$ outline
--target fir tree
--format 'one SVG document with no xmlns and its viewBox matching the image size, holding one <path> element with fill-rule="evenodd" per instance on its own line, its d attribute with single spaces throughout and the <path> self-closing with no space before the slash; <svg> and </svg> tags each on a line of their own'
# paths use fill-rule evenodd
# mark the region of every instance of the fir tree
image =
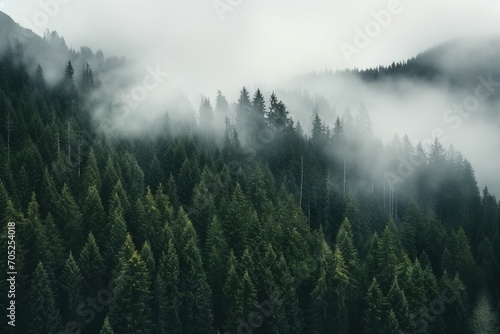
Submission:
<svg viewBox="0 0 500 334">
<path fill-rule="evenodd" d="M 158 313 L 157 328 L 157 333 L 169 333 L 178 334 L 182 333 L 182 326 L 180 316 L 181 296 L 179 290 L 179 262 L 176 254 L 174 245 L 172 240 L 169 240 L 166 252 L 161 256 L 160 263 L 156 280 L 155 293 L 155 298 L 157 302 Z"/>
<path fill-rule="evenodd" d="M 71 252 L 67 260 L 61 275 L 60 284 L 64 293 L 64 301 L 67 307 L 64 309 L 65 321 L 77 321 L 79 318 L 77 311 L 79 304 L 84 300 L 83 296 L 84 280 L 80 270 Z"/>
<path fill-rule="evenodd" d="M 151 293 L 148 288 L 151 283 L 146 265 L 138 254 L 134 250 L 131 257 L 121 263 L 121 270 L 113 290 L 113 298 L 110 305 L 109 316 L 109 321 L 114 331 L 125 334 L 140 333 L 150 333 L 153 328 L 151 309 Z"/>
<path fill-rule="evenodd" d="M 30 321 L 28 325 L 29 333 L 56 333 L 60 326 L 61 317 L 55 300 L 54 293 L 51 289 L 50 286 L 49 278 L 41 262 L 39 262 L 33 275 L 30 288 Z"/>
</svg>

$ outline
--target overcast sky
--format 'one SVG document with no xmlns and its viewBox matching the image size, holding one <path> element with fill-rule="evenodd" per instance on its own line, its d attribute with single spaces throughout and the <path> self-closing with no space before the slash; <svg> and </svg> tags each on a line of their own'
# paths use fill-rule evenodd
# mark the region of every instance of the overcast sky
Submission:
<svg viewBox="0 0 500 334">
<path fill-rule="evenodd" d="M 138 1 L 122 0 L 44 0 L 38 1 L 0 0 L 0 8 L 16 21 L 40 34 L 48 27 L 64 36 L 68 44 L 76 48 L 86 45 L 95 50 L 102 49 L 105 53 L 140 59 L 150 65 L 160 64 L 165 67 L 182 86 L 189 84 L 201 90 L 214 89 L 259 82 L 269 83 L 299 73 L 328 68 L 360 67 L 375 66 L 409 58 L 430 47 L 452 38 L 476 34 L 491 34 L 499 28 L 500 0 L 437 0 L 351 0 L 347 1 L 329 0 L 277 0 L 273 1 L 255 0 L 145 0 Z M 356 28 L 363 30 L 373 28 L 368 47 L 358 48 L 359 52 L 347 60 L 340 47 L 344 43 L 357 47 L 354 42 Z M 374 26 L 372 11 L 378 12 L 394 8 L 389 24 Z"/>
</svg>

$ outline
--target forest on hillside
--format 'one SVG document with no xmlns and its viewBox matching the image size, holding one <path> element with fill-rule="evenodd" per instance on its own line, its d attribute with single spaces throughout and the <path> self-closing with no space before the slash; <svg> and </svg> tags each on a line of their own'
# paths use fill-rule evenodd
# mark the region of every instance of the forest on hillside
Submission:
<svg viewBox="0 0 500 334">
<path fill-rule="evenodd" d="M 90 97 L 99 84 L 90 66 L 73 67 L 71 60 L 60 66 L 61 79 L 56 85 L 47 85 L 41 65 L 33 76 L 27 73 L 19 48 L 9 48 L 0 59 L 0 195 L 1 247 L 3 253 L 15 239 L 16 266 L 16 327 L 10 326 L 4 318 L 0 326 L 1 333 L 98 333 L 105 334 L 172 333 L 200 334 L 259 333 L 307 334 L 346 333 L 498 333 L 500 304 L 500 202 L 486 188 L 479 190 L 471 163 L 453 147 L 446 148 L 436 139 L 428 148 L 397 136 L 387 146 L 373 136 L 367 110 L 361 105 L 354 116 L 349 109 L 332 124 L 325 124 L 316 112 L 309 135 L 290 116 L 285 100 L 242 89 L 238 100 L 231 104 L 219 90 L 213 104 L 208 97 L 203 97 L 197 114 L 176 122 L 166 113 L 150 134 L 131 135 L 97 123 L 92 112 L 98 102 Z M 0 280 L 0 310 L 8 309 L 9 280 Z M 10 272 L 5 256 L 0 263 L 2 273 Z M 15 225 L 15 238 L 9 231 Z"/>
</svg>

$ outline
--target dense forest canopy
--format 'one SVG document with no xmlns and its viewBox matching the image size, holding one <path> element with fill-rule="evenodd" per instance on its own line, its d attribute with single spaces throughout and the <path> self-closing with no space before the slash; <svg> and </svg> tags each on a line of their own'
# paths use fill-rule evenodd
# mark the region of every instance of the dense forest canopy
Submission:
<svg viewBox="0 0 500 334">
<path fill-rule="evenodd" d="M 232 105 L 219 90 L 214 101 L 202 96 L 198 113 L 178 122 L 165 115 L 149 136 L 133 136 L 96 123 L 93 112 L 102 102 L 90 97 L 99 86 L 99 68 L 74 59 L 86 59 L 84 48 L 59 64 L 59 79 L 48 85 L 43 67 L 22 57 L 22 45 L 7 47 L 0 60 L 0 212 L 2 249 L 7 249 L 9 221 L 16 224 L 17 283 L 15 328 L 2 321 L 1 333 L 386 333 L 494 333 L 500 307 L 500 203 L 486 188 L 479 190 L 471 163 L 457 149 L 444 147 L 437 138 L 428 148 L 397 136 L 387 146 L 373 136 L 368 112 L 362 105 L 354 117 L 348 109 L 332 124 L 325 124 L 316 112 L 310 134 L 291 118 L 286 104 L 274 92 L 269 96 L 243 88 Z M 8 281 L 0 280 L 0 291 L 8 291 Z M 57 35 L 49 34 L 44 39 L 61 41 Z M 7 309 L 7 300 L 1 297 L 0 309 Z M 7 272 L 7 261 L 0 261 L 2 272 Z"/>
</svg>

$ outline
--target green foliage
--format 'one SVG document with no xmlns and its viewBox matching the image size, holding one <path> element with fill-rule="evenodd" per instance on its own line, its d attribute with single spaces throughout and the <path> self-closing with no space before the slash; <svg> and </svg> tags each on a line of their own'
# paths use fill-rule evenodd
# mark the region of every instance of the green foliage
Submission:
<svg viewBox="0 0 500 334">
<path fill-rule="evenodd" d="M 57 306 L 54 294 L 50 287 L 51 285 L 47 274 L 41 262 L 39 262 L 33 275 L 31 282 L 30 295 L 29 293 L 30 301 L 29 308 L 30 320 L 28 327 L 29 333 L 56 333 L 60 326 L 61 317 Z"/>
<path fill-rule="evenodd" d="M 86 285 L 86 291 L 92 295 L 96 295 L 99 290 L 103 288 L 103 279 L 106 268 L 98 246 L 97 247 L 96 241 L 92 233 L 89 233 L 87 240 L 79 256 L 78 265 L 80 269 Z"/>
<path fill-rule="evenodd" d="M 106 317 L 100 332 L 100 334 L 114 334 L 114 332 L 109 322 L 109 318 L 107 317 Z"/>
<path fill-rule="evenodd" d="M 66 243 L 66 247 L 72 250 L 73 252 L 78 253 L 83 245 L 85 233 L 82 222 L 82 215 L 78 206 L 75 201 L 73 196 L 70 191 L 69 187 L 65 184 L 63 187 L 58 203 L 57 220 L 64 225 L 62 227 L 62 232 L 63 239 Z"/>
<path fill-rule="evenodd" d="M 98 292 L 111 286 L 105 283 L 118 272 L 110 308 L 98 306 L 91 324 L 81 327 L 84 333 L 214 333 L 251 331 L 255 333 L 382 333 L 417 332 L 424 318 L 429 333 L 463 333 L 490 323 L 499 299 L 500 211 L 498 200 L 486 188 L 480 193 L 471 164 L 454 149 L 447 150 L 436 138 L 428 151 L 420 144 L 414 147 L 407 136 L 386 146 L 374 140 L 365 106 L 338 116 L 332 125 L 323 121 L 327 109 L 320 100 L 312 118 L 312 134 L 307 134 L 291 118 L 285 103 L 273 92 L 268 103 L 261 90 L 251 93 L 244 87 L 234 108 L 236 120 L 229 119 L 233 107 L 219 91 L 213 109 L 207 96 L 202 101 L 199 126 L 189 122 L 183 125 L 163 119 L 145 136 L 107 135 L 89 121 L 99 103 L 89 98 L 107 61 L 86 49 L 75 53 L 62 46 L 71 57 L 60 70 L 63 80 L 54 85 L 46 85 L 42 68 L 36 64 L 21 65 L 13 50 L 0 59 L 0 147 L 0 213 L 2 246 L 8 242 L 7 222 L 16 222 L 16 259 L 18 302 L 20 332 L 55 333 L 69 321 L 84 321 L 81 307 L 98 298 Z M 387 172 L 398 170 L 402 158 L 420 162 L 411 175 L 391 188 Z M 444 310 L 431 319 L 420 316 L 440 301 L 444 302 Z M 485 290 L 492 307 L 478 301 Z M 24 67 L 36 70 L 34 78 L 30 78 Z M 225 138 L 214 130 L 226 126 Z M 56 34 L 50 39 L 60 42 Z"/>
<path fill-rule="evenodd" d="M 169 240 L 167 249 L 163 254 L 160 260 L 160 264 L 156 278 L 155 293 L 155 298 L 158 310 L 157 321 L 157 333 L 172 333 L 177 334 L 182 333 L 182 326 L 180 318 L 181 296 L 179 289 L 179 261 L 172 240 Z"/>
<path fill-rule="evenodd" d="M 71 252 L 66 262 L 61 275 L 60 284 L 64 293 L 63 298 L 67 307 L 63 310 L 65 317 L 63 318 L 67 321 L 76 321 L 79 317 L 77 310 L 79 305 L 83 299 L 84 280 L 80 270 Z"/>
<path fill-rule="evenodd" d="M 151 304 L 151 291 L 148 289 L 151 283 L 146 265 L 139 255 L 134 250 L 130 257 L 124 261 L 113 291 L 113 297 L 109 311 L 109 321 L 114 331 L 125 334 L 140 333 L 150 333 L 153 327 Z"/>
<path fill-rule="evenodd" d="M 369 287 L 365 298 L 367 307 L 365 308 L 363 320 L 364 322 L 364 333 L 398 333 L 397 321 L 394 312 L 389 306 L 386 299 L 381 290 L 375 277 Z"/>
</svg>

